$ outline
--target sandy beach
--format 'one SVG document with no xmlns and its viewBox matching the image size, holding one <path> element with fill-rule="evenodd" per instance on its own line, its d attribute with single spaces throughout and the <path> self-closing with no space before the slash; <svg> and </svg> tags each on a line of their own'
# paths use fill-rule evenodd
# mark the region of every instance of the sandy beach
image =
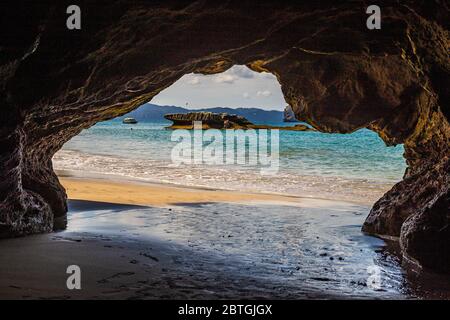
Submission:
<svg viewBox="0 0 450 320">
<path fill-rule="evenodd" d="M 264 194 L 241 193 L 209 189 L 168 186 L 128 181 L 72 177 L 61 178 L 70 198 L 67 231 L 0 241 L 0 298 L 5 299 L 284 299 L 384 298 L 389 299 L 449 297 L 449 288 L 443 286 L 444 280 L 428 281 L 425 288 L 405 275 L 394 244 L 361 234 L 360 227 L 370 207 L 354 203 Z M 66 285 L 68 265 L 79 265 L 82 276 L 82 290 L 69 290 Z M 371 266 L 378 266 L 383 274 L 383 286 L 377 290 L 367 286 L 367 268 Z"/>
<path fill-rule="evenodd" d="M 247 193 L 205 188 L 181 187 L 160 184 L 114 180 L 88 179 L 82 179 L 74 177 L 64 177 L 60 179 L 67 192 L 69 199 L 102 202 L 116 204 L 141 205 L 148 206 L 164 206 L 184 204 L 193 204 L 215 202 L 223 202 L 246 203 L 252 202 L 267 203 L 288 203 L 292 205 L 302 205 L 301 198 L 297 197 L 257 193 Z M 311 205 L 321 200 L 316 199 L 305 199 Z"/>
</svg>

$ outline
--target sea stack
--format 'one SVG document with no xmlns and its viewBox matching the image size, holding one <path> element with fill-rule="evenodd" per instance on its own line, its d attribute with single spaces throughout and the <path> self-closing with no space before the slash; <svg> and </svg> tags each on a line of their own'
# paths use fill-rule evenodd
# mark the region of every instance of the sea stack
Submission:
<svg viewBox="0 0 450 320">
<path fill-rule="evenodd" d="M 284 114 L 283 121 L 286 122 L 298 122 L 292 109 L 290 105 L 287 105 L 284 110 Z"/>
</svg>

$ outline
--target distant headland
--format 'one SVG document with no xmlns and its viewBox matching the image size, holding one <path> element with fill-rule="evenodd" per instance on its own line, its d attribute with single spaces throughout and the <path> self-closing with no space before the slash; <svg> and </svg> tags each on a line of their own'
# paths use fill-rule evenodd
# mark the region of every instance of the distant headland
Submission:
<svg viewBox="0 0 450 320">
<path fill-rule="evenodd" d="M 238 108 L 216 107 L 192 110 L 183 107 L 166 105 L 164 106 L 148 103 L 135 110 L 127 114 L 120 118 L 122 120 L 127 117 L 131 117 L 140 122 L 164 122 L 168 121 L 163 117 L 167 114 L 185 114 L 193 112 L 209 112 L 219 114 L 223 113 L 232 114 L 245 117 L 249 121 L 253 123 L 281 123 L 285 121 L 285 113 L 281 110 L 265 110 L 253 107 L 251 108 Z"/>
</svg>

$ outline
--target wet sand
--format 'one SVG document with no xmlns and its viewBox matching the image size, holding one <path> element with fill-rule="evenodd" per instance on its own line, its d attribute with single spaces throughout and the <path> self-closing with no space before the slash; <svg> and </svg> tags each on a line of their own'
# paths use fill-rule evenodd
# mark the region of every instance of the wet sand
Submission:
<svg viewBox="0 0 450 320">
<path fill-rule="evenodd" d="M 136 184 L 132 186 L 125 183 L 65 178 L 62 183 L 68 188 L 69 196 L 89 199 L 69 201 L 69 227 L 61 232 L 0 241 L 0 299 L 257 299 L 388 299 L 449 298 L 448 278 L 436 277 L 418 279 L 402 270 L 401 259 L 396 254 L 395 244 L 361 234 L 360 227 L 370 207 L 346 202 L 264 195 L 242 194 L 229 192 Z M 70 265 L 80 265 L 82 276 L 82 290 L 68 290 L 66 286 L 66 268 Z M 380 287 L 372 287 L 368 281 L 374 267 L 380 271 Z"/>
</svg>

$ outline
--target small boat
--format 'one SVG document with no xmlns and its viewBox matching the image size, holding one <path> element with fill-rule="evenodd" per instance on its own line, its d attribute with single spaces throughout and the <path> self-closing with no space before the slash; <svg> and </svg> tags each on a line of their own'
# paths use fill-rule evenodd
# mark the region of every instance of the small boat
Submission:
<svg viewBox="0 0 450 320">
<path fill-rule="evenodd" d="M 123 120 L 123 124 L 136 124 L 139 122 L 134 118 L 124 118 Z"/>
</svg>

